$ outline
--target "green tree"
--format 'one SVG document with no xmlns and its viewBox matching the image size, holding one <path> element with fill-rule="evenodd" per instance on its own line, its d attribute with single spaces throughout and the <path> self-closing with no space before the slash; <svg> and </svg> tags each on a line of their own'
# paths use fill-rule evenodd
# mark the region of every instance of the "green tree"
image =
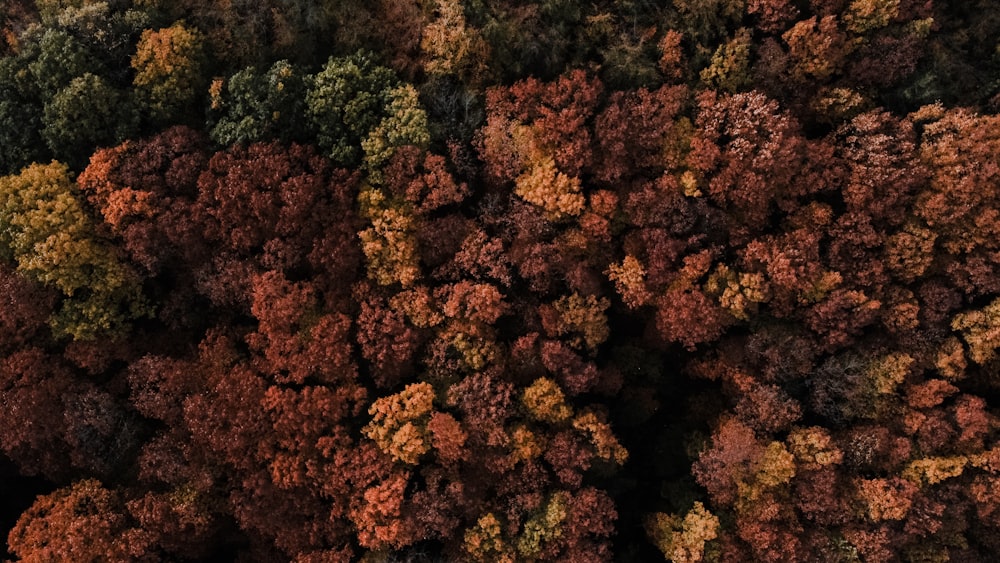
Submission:
<svg viewBox="0 0 1000 563">
<path fill-rule="evenodd" d="M 30 33 L 27 38 L 32 43 L 26 47 L 25 55 L 31 59 L 28 68 L 33 81 L 44 101 L 66 86 L 75 78 L 87 73 L 103 74 L 102 62 L 80 41 L 67 31 L 59 29 L 47 29 L 41 32 L 36 42 Z"/>
<path fill-rule="evenodd" d="M 337 165 L 344 166 L 353 166 L 359 163 L 361 156 L 361 143 L 382 121 L 387 115 L 396 90 L 401 84 L 391 69 L 376 65 L 370 56 L 359 53 L 352 56 L 341 58 L 330 58 L 321 71 L 314 78 L 306 96 L 307 114 L 310 124 L 316 131 L 318 144 Z"/>
<path fill-rule="evenodd" d="M 0 60 L 0 174 L 10 173 L 32 162 L 43 158 L 45 145 L 40 136 L 42 112 L 36 97 L 30 96 L 30 82 L 24 59 L 20 57 L 7 57 Z"/>
<path fill-rule="evenodd" d="M 43 23 L 49 25 L 55 24 L 58 18 L 65 10 L 79 9 L 98 4 L 106 4 L 106 1 L 98 0 L 35 0 L 35 4 L 38 10 Z"/>
<path fill-rule="evenodd" d="M 227 146 L 239 142 L 248 143 L 276 138 L 285 141 L 300 140 L 303 136 L 306 84 L 304 75 L 287 60 L 275 62 L 263 75 L 253 68 L 244 69 L 225 81 L 217 80 L 211 87 L 211 109 L 218 116 L 210 132 L 211 138 L 218 144 Z"/>
<path fill-rule="evenodd" d="M 124 8 L 129 3 L 118 1 L 111 2 L 88 0 L 81 2 L 75 1 L 68 2 L 47 25 L 68 33 L 88 48 L 101 63 L 106 70 L 105 78 L 113 78 L 117 87 L 122 87 L 128 84 L 132 79 L 129 61 L 141 32 L 151 26 L 149 14 L 143 10 Z M 88 70 L 96 74 L 97 70 Z"/>
<path fill-rule="evenodd" d="M 87 73 L 72 80 L 70 84 L 55 94 L 44 107 L 42 137 L 56 158 L 77 167 L 82 166 L 97 146 L 116 144 L 134 131 L 136 119 L 123 93 L 117 90 L 101 77 Z"/>
</svg>

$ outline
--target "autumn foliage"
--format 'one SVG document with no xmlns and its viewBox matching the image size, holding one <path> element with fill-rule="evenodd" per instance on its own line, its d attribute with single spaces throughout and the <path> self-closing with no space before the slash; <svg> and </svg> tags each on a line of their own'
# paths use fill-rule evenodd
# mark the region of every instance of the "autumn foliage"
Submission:
<svg viewBox="0 0 1000 563">
<path fill-rule="evenodd" d="M 628 561 L 990 561 L 1000 549 L 1000 194 L 1000 12 L 992 3 L 901 0 L 675 0 L 671 2 L 392 2 L 14 0 L 0 4 L 0 463 L 2 469 L 7 557 L 22 561 L 571 562 Z"/>
</svg>

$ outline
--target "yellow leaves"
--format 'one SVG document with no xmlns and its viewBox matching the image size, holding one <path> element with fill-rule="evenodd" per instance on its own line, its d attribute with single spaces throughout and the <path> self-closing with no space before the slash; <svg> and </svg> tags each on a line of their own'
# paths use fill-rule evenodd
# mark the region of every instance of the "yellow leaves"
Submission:
<svg viewBox="0 0 1000 563">
<path fill-rule="evenodd" d="M 569 495 L 564 490 L 553 493 L 544 509 L 535 516 L 526 522 L 522 533 L 518 539 L 517 546 L 518 553 L 523 557 L 531 559 L 539 554 L 545 542 L 561 537 L 562 533 L 561 525 L 566 518 Z"/>
<path fill-rule="evenodd" d="M 655 513 L 647 521 L 645 527 L 650 537 L 667 559 L 676 563 L 696 563 L 704 560 L 706 543 L 717 538 L 720 525 L 719 519 L 706 509 L 701 502 L 695 502 L 693 506 L 681 520 L 680 516 Z"/>
<path fill-rule="evenodd" d="M 137 279 L 129 269 L 118 261 L 111 247 L 96 238 L 92 222 L 80 202 L 76 186 L 70 181 L 67 166 L 54 162 L 48 165 L 35 164 L 26 168 L 19 174 L 0 178 L 0 224 L 5 226 L 0 232 L 0 251 L 16 261 L 19 270 L 39 281 L 59 289 L 66 298 L 60 311 L 50 322 L 56 334 L 88 339 L 121 326 L 129 319 L 148 314 Z M 85 297 L 81 297 L 82 290 L 86 290 Z"/>
<path fill-rule="evenodd" d="M 359 197 L 362 214 L 368 217 L 371 222 L 371 227 L 360 232 L 361 247 L 367 261 L 368 277 L 381 285 L 389 285 L 397 282 L 404 287 L 411 287 L 420 276 L 419 257 L 415 233 L 414 217 L 399 207 L 390 206 L 383 193 L 372 188 L 362 191 Z"/>
<path fill-rule="evenodd" d="M 606 273 L 611 281 L 615 283 L 616 288 L 624 303 L 631 308 L 637 308 L 648 302 L 650 295 L 645 285 L 645 271 L 640 261 L 632 255 L 626 255 L 621 264 L 611 264 Z"/>
<path fill-rule="evenodd" d="M 742 320 L 747 320 L 751 313 L 755 312 L 757 304 L 768 301 L 771 296 L 770 285 L 763 274 L 758 272 L 744 273 L 736 273 L 723 264 L 716 269 L 706 284 L 706 289 L 709 293 L 718 295 L 720 305 L 736 318 Z"/>
<path fill-rule="evenodd" d="M 851 88 L 839 87 L 828 88 L 824 86 L 810 103 L 813 110 L 827 122 L 832 123 L 837 123 L 850 120 L 855 116 L 869 109 L 871 104 L 865 96 Z"/>
<path fill-rule="evenodd" d="M 558 170 L 552 157 L 547 157 L 534 164 L 523 174 L 515 180 L 515 193 L 524 200 L 542 208 L 551 220 L 560 220 L 568 217 L 580 215 L 585 208 L 585 199 L 581 193 L 581 184 L 578 178 L 569 176 Z"/>
<path fill-rule="evenodd" d="M 960 341 L 954 337 L 949 337 L 939 347 L 935 361 L 935 366 L 940 374 L 951 381 L 955 381 L 964 377 L 967 364 L 963 347 Z"/>
<path fill-rule="evenodd" d="M 224 107 L 224 102 L 222 98 L 223 89 L 225 82 L 223 78 L 214 78 L 209 86 L 210 104 L 210 109 L 215 110 L 220 110 Z"/>
<path fill-rule="evenodd" d="M 617 441 L 608 423 L 600 421 L 594 413 L 589 411 L 575 417 L 571 425 L 576 429 L 589 436 L 590 442 L 594 445 L 596 456 L 604 460 L 622 465 L 628 460 L 628 451 Z"/>
<path fill-rule="evenodd" d="M 852 0 L 844 19 L 848 29 L 853 32 L 859 34 L 885 27 L 898 15 L 900 0 Z"/>
<path fill-rule="evenodd" d="M 673 124 L 667 132 L 663 141 L 662 161 L 666 168 L 675 170 L 684 166 L 691 149 L 691 145 L 696 129 L 690 118 L 681 115 Z M 698 188 L 698 178 L 691 170 L 684 170 L 679 179 L 681 185 L 688 197 L 698 197 L 702 194 Z"/>
<path fill-rule="evenodd" d="M 391 439 L 387 449 L 383 445 L 383 450 L 404 463 L 417 464 L 420 456 L 429 451 L 430 445 L 426 438 L 425 434 L 418 429 L 412 422 L 406 422 L 391 435 Z"/>
<path fill-rule="evenodd" d="M 789 450 L 800 465 L 805 468 L 817 468 L 841 463 L 843 459 L 843 453 L 835 446 L 829 433 L 821 427 L 793 428 L 786 440 Z"/>
<path fill-rule="evenodd" d="M 789 46 L 790 58 L 794 61 L 792 70 L 798 77 L 819 80 L 825 80 L 838 71 L 850 48 L 846 37 L 838 28 L 836 16 L 826 16 L 818 20 L 815 16 L 798 23 L 781 36 Z"/>
<path fill-rule="evenodd" d="M 830 292 L 839 287 L 843 280 L 840 274 L 834 271 L 825 271 L 809 282 L 809 286 L 797 296 L 799 303 L 804 305 L 818 302 L 824 299 Z M 851 291 L 851 295 L 857 295 L 864 299 L 862 292 Z"/>
<path fill-rule="evenodd" d="M 489 364 L 495 361 L 501 353 L 500 347 L 490 338 L 485 338 L 478 335 L 465 332 L 462 327 L 453 325 L 441 333 L 440 337 L 448 342 L 450 346 L 459 356 L 467 368 L 473 371 L 478 371 L 483 369 Z"/>
<path fill-rule="evenodd" d="M 868 517 L 875 522 L 890 520 L 904 520 L 912 504 L 912 495 L 916 489 L 910 482 L 897 479 L 880 479 L 858 479 L 856 483 L 857 495 L 865 509 Z"/>
<path fill-rule="evenodd" d="M 610 426 L 595 413 L 589 410 L 585 410 L 574 417 L 573 410 L 566 402 L 566 398 L 558 384 L 552 380 L 544 377 L 536 380 L 522 393 L 521 400 L 531 419 L 551 424 L 563 424 L 572 418 L 571 426 L 588 440 L 593 447 L 595 456 L 605 461 L 622 465 L 628 460 L 628 451 L 619 443 Z M 514 461 L 536 457 L 544 446 L 543 440 L 522 425 L 514 429 L 512 444 L 514 451 Z"/>
<path fill-rule="evenodd" d="M 735 93 L 750 81 L 749 70 L 751 41 L 752 39 L 750 30 L 746 28 L 740 28 L 729 42 L 719 46 L 713 55 L 710 66 L 701 71 L 700 76 L 702 82 L 719 89 Z"/>
<path fill-rule="evenodd" d="M 521 461 L 527 461 L 538 458 L 544 453 L 545 445 L 543 439 L 523 425 L 518 425 L 511 434 L 511 440 L 510 445 L 512 449 L 512 459 L 515 463 Z"/>
<path fill-rule="evenodd" d="M 439 325 L 444 319 L 444 315 L 438 311 L 428 288 L 423 285 L 415 288 L 397 293 L 391 297 L 389 303 L 393 310 L 402 312 L 413 325 L 422 328 L 427 328 Z"/>
<path fill-rule="evenodd" d="M 908 34 L 919 39 L 926 39 L 933 30 L 935 22 L 934 18 L 926 18 L 909 21 L 907 27 Z M 1000 50 L 1000 45 L 998 45 L 998 50 Z"/>
<path fill-rule="evenodd" d="M 133 294 L 139 289 L 134 287 L 128 287 L 118 292 L 96 292 L 84 299 L 69 299 L 64 301 L 58 313 L 51 318 L 49 323 L 54 333 L 60 336 L 68 336 L 76 340 L 93 340 L 101 336 L 115 335 L 126 327 L 129 320 L 151 315 L 152 310 L 142 296 Z"/>
<path fill-rule="evenodd" d="M 568 342 L 573 346 L 579 348 L 585 345 L 588 350 L 592 353 L 596 352 L 597 347 L 607 339 L 609 331 L 605 310 L 610 306 L 610 302 L 604 298 L 598 299 L 593 295 L 581 296 L 577 292 L 556 301 L 553 306 L 558 315 L 557 326 L 553 327 L 557 336 L 572 335 Z"/>
<path fill-rule="evenodd" d="M 679 176 L 679 183 L 685 196 L 688 197 L 695 198 L 703 196 L 703 192 L 700 190 L 697 176 L 691 170 L 686 170 Z"/>
<path fill-rule="evenodd" d="M 16 255 L 29 252 L 35 244 L 56 232 L 65 230 L 78 234 L 88 229 L 87 219 L 76 197 L 75 189 L 69 179 L 67 166 L 54 161 L 50 165 L 34 164 L 22 170 L 20 174 L 0 178 L 0 217 L 9 227 L 0 234 L 0 241 L 11 248 Z"/>
<path fill-rule="evenodd" d="M 868 368 L 865 374 L 871 383 L 873 391 L 880 395 L 890 395 L 896 393 L 896 389 L 904 380 L 909 373 L 916 360 L 904 353 L 892 353 L 875 360 Z"/>
<path fill-rule="evenodd" d="M 72 295 L 76 290 L 86 286 L 93 280 L 88 267 L 104 261 L 105 270 L 112 270 L 113 266 L 107 263 L 109 257 L 100 255 L 102 250 L 93 240 L 74 238 L 72 233 L 67 231 L 56 231 L 43 240 L 34 244 L 29 253 L 21 255 L 18 260 L 20 270 L 49 285 L 54 285 L 66 295 Z M 121 282 L 120 275 L 111 279 L 103 280 L 114 286 Z M 107 271 L 113 275 L 117 272 Z"/>
<path fill-rule="evenodd" d="M 369 174 L 369 180 L 376 184 L 382 181 L 382 169 L 391 158 L 396 149 L 403 146 L 416 146 L 425 149 L 430 142 L 427 113 L 420 107 L 417 90 L 411 85 L 406 84 L 395 88 L 388 92 L 384 118 L 368 134 L 360 143 L 364 153 L 364 164 Z"/>
<path fill-rule="evenodd" d="M 147 29 L 142 34 L 131 61 L 131 66 L 136 72 L 133 82 L 137 91 L 155 118 L 161 119 L 167 117 L 177 108 L 183 107 L 197 97 L 201 91 L 202 38 L 198 32 L 179 21 L 167 28 L 156 30 Z"/>
<path fill-rule="evenodd" d="M 533 419 L 555 424 L 568 420 L 572 415 L 572 411 L 565 401 L 565 396 L 557 383 L 550 379 L 543 377 L 538 379 L 525 389 L 521 399 Z"/>
<path fill-rule="evenodd" d="M 374 416 L 372 421 L 363 428 L 362 432 L 376 443 L 383 452 L 404 463 L 415 465 L 419 462 L 419 458 L 431 449 L 431 437 L 427 429 L 428 420 L 433 408 L 434 391 L 429 383 L 415 383 L 408 386 L 399 393 L 376 400 L 369 409 L 369 414 Z"/>
<path fill-rule="evenodd" d="M 1000 299 L 996 299 L 982 309 L 961 313 L 954 318 L 951 324 L 953 330 L 962 332 L 963 338 L 969 347 L 968 353 L 972 360 L 979 364 L 984 364 L 996 358 L 996 350 L 1000 345 Z"/>
<path fill-rule="evenodd" d="M 486 77 L 489 70 L 490 47 L 476 28 L 467 26 L 462 3 L 455 0 L 438 0 L 436 4 L 437 17 L 423 29 L 420 46 L 428 59 L 424 65 L 425 70 L 432 75 L 456 75 L 468 83 L 475 84 Z"/>
<path fill-rule="evenodd" d="M 902 477 L 919 486 L 936 484 L 950 478 L 956 477 L 962 474 L 969 460 L 964 455 L 954 457 L 934 457 L 914 460 L 902 471 Z"/>
<path fill-rule="evenodd" d="M 747 316 L 747 309 L 753 304 L 766 302 L 770 296 L 770 288 L 762 273 L 740 273 L 735 283 L 728 283 L 719 300 L 722 306 L 736 313 L 739 318 L 746 320 Z"/>
<path fill-rule="evenodd" d="M 466 530 L 464 537 L 464 546 L 472 561 L 487 563 L 513 563 L 515 559 L 513 549 L 503 541 L 500 521 L 492 513 L 488 513 L 478 519 L 476 527 Z"/>
<path fill-rule="evenodd" d="M 968 455 L 969 463 L 972 467 L 986 471 L 990 473 L 1000 473 L 1000 446 L 996 446 L 977 454 Z"/>
<path fill-rule="evenodd" d="M 362 430 L 363 434 L 374 441 L 381 450 L 401 462 L 417 466 L 421 457 L 432 449 L 436 450 L 439 461 L 450 463 L 461 459 L 467 454 L 464 447 L 467 435 L 460 422 L 449 414 L 433 411 L 434 391 L 430 384 L 422 382 L 409 385 L 397 394 L 377 399 L 368 410 L 373 419 Z"/>
<path fill-rule="evenodd" d="M 768 444 L 762 456 L 756 463 L 755 483 L 761 486 L 769 488 L 778 486 L 789 482 L 795 476 L 796 470 L 794 457 L 781 442 L 774 441 Z"/>
</svg>

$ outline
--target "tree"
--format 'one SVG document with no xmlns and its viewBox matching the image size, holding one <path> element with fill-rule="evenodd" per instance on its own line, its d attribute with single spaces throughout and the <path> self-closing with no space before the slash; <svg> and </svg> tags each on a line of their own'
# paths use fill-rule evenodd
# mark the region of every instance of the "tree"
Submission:
<svg viewBox="0 0 1000 563">
<path fill-rule="evenodd" d="M 487 94 L 487 121 L 478 138 L 479 149 L 491 181 L 499 184 L 514 181 L 514 192 L 525 201 L 539 207 L 550 221 L 561 222 L 581 214 L 586 203 L 579 177 L 592 159 L 592 135 L 586 125 L 595 112 L 601 88 L 599 80 L 590 78 L 582 71 L 575 71 L 552 83 L 544 83 L 531 79 L 516 84 L 509 88 L 493 88 Z"/>
<path fill-rule="evenodd" d="M 782 35 L 783 40 L 788 44 L 793 74 L 798 80 L 826 80 L 841 69 L 851 52 L 851 45 L 846 35 L 839 27 L 836 16 L 829 15 L 818 19 L 814 17 L 800 21 Z"/>
<path fill-rule="evenodd" d="M 169 27 L 156 30 L 147 29 L 142 33 L 131 61 L 135 74 L 133 81 L 137 103 L 147 112 L 154 123 L 168 123 L 178 119 L 183 120 L 192 113 L 194 106 L 202 96 L 206 82 L 203 72 L 204 60 L 203 39 L 199 32 L 179 20 Z"/>
<path fill-rule="evenodd" d="M 596 119 L 594 127 L 599 150 L 595 151 L 597 177 L 604 182 L 615 183 L 630 175 L 656 176 L 658 172 L 669 167 L 677 167 L 679 163 L 667 160 L 665 145 L 675 139 L 681 142 L 691 121 L 679 117 L 688 97 L 688 88 L 681 86 L 665 86 L 653 91 L 643 89 L 633 92 L 616 92 L 611 95 L 606 107 Z"/>
<path fill-rule="evenodd" d="M 37 93 L 32 91 L 34 87 L 24 77 L 26 73 L 26 62 L 20 57 L 0 57 L 0 174 L 13 174 L 33 162 L 43 160 L 45 152 L 45 144 L 40 135 L 42 127 L 42 107 L 38 104 Z"/>
<path fill-rule="evenodd" d="M 391 0 L 379 0 L 374 9 L 374 29 L 381 44 L 385 46 L 385 56 L 390 66 L 406 80 L 411 81 L 422 69 L 421 45 L 423 30 L 430 16 L 420 0 L 395 1 Z"/>
<path fill-rule="evenodd" d="M 593 295 L 584 296 L 574 293 L 559 299 L 541 311 L 542 323 L 550 337 L 565 337 L 570 346 L 580 351 L 585 351 L 593 355 L 609 335 L 609 331 L 605 311 L 611 305 L 607 299 L 598 299 Z"/>
<path fill-rule="evenodd" d="M 763 227 L 774 204 L 794 194 L 793 180 L 802 163 L 805 148 L 798 125 L 790 115 L 781 111 L 776 102 L 757 92 L 723 96 L 708 91 L 699 97 L 699 109 L 695 124 L 698 130 L 691 140 L 691 150 L 686 160 L 699 185 L 705 187 L 707 196 L 728 214 L 729 232 L 732 242 L 738 244 L 742 237 Z"/>
<path fill-rule="evenodd" d="M 751 40 L 750 30 L 746 28 L 739 28 L 731 40 L 719 46 L 713 55 L 709 66 L 701 71 L 700 76 L 702 82 L 713 89 L 734 93 L 744 90 L 750 84 L 750 77 L 749 73 Z"/>
<path fill-rule="evenodd" d="M 685 514 L 683 518 L 659 513 L 653 515 L 647 523 L 647 531 L 667 559 L 680 563 L 695 563 L 704 559 L 706 543 L 715 539 L 720 525 L 719 519 L 706 509 L 702 503 L 696 501 L 692 509 Z"/>
<path fill-rule="evenodd" d="M 586 124 L 594 116 L 602 89 L 601 82 L 582 71 L 574 71 L 552 82 L 546 83 L 533 79 L 518 82 L 509 88 L 494 88 L 487 92 L 487 122 L 480 139 L 480 154 L 487 164 L 487 171 L 496 179 L 502 181 L 514 179 L 535 164 L 543 164 L 550 158 L 554 167 L 569 177 L 577 177 L 592 159 L 591 134 Z M 506 154 L 512 149 L 520 162 L 510 167 Z M 512 145 L 506 141 L 511 138 L 517 142 Z"/>
<path fill-rule="evenodd" d="M 89 479 L 80 481 L 39 498 L 19 519 L 8 539 L 11 550 L 24 561 L 42 561 L 68 558 L 80 560 L 125 559 L 141 555 L 131 551 L 127 536 L 121 536 L 128 529 L 121 500 L 117 494 L 105 488 L 96 480 Z"/>
<path fill-rule="evenodd" d="M 33 53 L 22 55 L 29 58 L 28 68 L 35 86 L 40 93 L 43 101 L 48 100 L 75 78 L 88 73 L 103 74 L 100 62 L 91 51 L 67 30 L 54 28 L 35 31 L 40 34 L 33 43 Z"/>
<path fill-rule="evenodd" d="M 319 73 L 315 75 L 306 95 L 307 117 L 316 132 L 318 145 L 337 165 L 344 166 L 358 165 L 361 157 L 361 143 L 389 114 L 389 107 L 401 84 L 391 69 L 377 65 L 369 55 L 359 53 L 349 57 L 330 58 Z"/>
<path fill-rule="evenodd" d="M 412 286 L 420 277 L 419 255 L 415 233 L 418 223 L 408 210 L 386 198 L 382 191 L 375 189 L 369 189 L 361 193 L 362 212 L 370 222 L 371 226 L 358 233 L 362 250 L 367 260 L 368 278 L 381 285 L 398 284 L 405 288 Z"/>
<path fill-rule="evenodd" d="M 330 295 L 345 295 L 349 290 L 349 280 L 353 280 L 359 259 L 359 249 L 354 241 L 357 231 L 353 208 L 357 177 L 345 171 L 335 170 L 310 147 L 298 145 L 287 147 L 277 143 L 236 146 L 212 156 L 205 171 L 197 180 L 198 194 L 197 205 L 207 215 L 201 227 L 204 238 L 220 245 L 236 259 L 247 260 L 263 269 L 294 271 L 305 268 L 317 274 Z M 244 284 L 250 280 L 241 275 Z"/>
<path fill-rule="evenodd" d="M 67 367 L 37 347 L 30 346 L 5 356 L 0 364 L 0 399 L 12 407 L 3 413 L 3 431 L 0 435 L 0 444 L 6 456 L 18 463 L 21 471 L 30 475 L 41 474 L 53 479 L 64 478 L 71 473 L 72 464 L 69 458 L 70 448 L 66 442 L 67 423 L 63 416 L 65 409 L 63 396 L 82 392 L 81 385 L 75 382 Z"/>
<path fill-rule="evenodd" d="M 938 253 L 948 257 L 946 270 L 951 283 L 965 293 L 982 296 L 996 291 L 993 273 L 997 267 L 995 253 L 996 209 L 1000 204 L 990 190 L 982 191 L 981 186 L 995 185 L 998 180 L 997 169 L 976 164 L 982 160 L 991 161 L 1000 151 L 1000 138 L 997 134 L 997 118 L 993 116 L 978 116 L 964 110 L 945 111 L 939 106 L 928 106 L 915 113 L 911 119 L 923 127 L 919 149 L 920 161 L 931 170 L 930 182 L 921 186 L 916 196 L 915 213 L 937 236 L 935 243 Z"/>
<path fill-rule="evenodd" d="M 36 21 L 38 16 L 34 2 L 19 0 L 13 0 L 0 7 L 0 56 L 8 56 L 18 48 L 18 37 L 25 27 Z"/>
<path fill-rule="evenodd" d="M 209 160 L 205 137 L 188 128 L 174 127 L 148 139 L 129 141 L 112 148 L 99 150 L 91 158 L 90 164 L 76 179 L 80 189 L 102 218 L 104 227 L 121 240 L 121 245 L 131 261 L 151 275 L 158 275 L 171 268 L 192 268 L 206 260 L 209 250 L 204 235 L 203 218 L 194 203 L 198 193 L 197 181 Z"/>
<path fill-rule="evenodd" d="M 86 73 L 74 79 L 64 88 L 58 91 L 44 107 L 42 120 L 44 125 L 41 135 L 55 157 L 76 167 L 83 163 L 97 147 L 111 145 L 130 135 L 134 130 L 137 121 L 123 93 L 115 89 L 103 79 L 90 73 Z"/>
<path fill-rule="evenodd" d="M 227 146 L 237 143 L 249 143 L 276 139 L 286 142 L 303 140 L 305 136 L 305 108 L 306 76 L 296 67 L 286 60 L 275 62 L 265 73 L 260 73 L 250 66 L 224 81 L 217 79 L 211 86 L 211 109 L 216 116 L 209 135 L 218 145 Z"/>
<path fill-rule="evenodd" d="M 996 357 L 996 350 L 1000 345 L 997 330 L 997 317 L 1000 312 L 1000 300 L 995 300 L 983 308 L 965 312 L 958 315 L 953 319 L 951 326 L 953 330 L 962 331 L 965 340 L 969 347 L 969 357 L 978 364 L 984 364 Z"/>
<path fill-rule="evenodd" d="M 124 88 L 131 80 L 128 64 L 135 43 L 143 29 L 150 27 L 150 15 L 144 10 L 132 8 L 126 3 L 87 0 L 81 1 L 45 1 L 44 11 L 49 13 L 42 18 L 44 27 L 68 33 L 85 47 L 98 64 L 91 72 L 108 80 L 117 88 Z"/>
<path fill-rule="evenodd" d="M 27 347 L 33 342 L 45 341 L 47 329 L 47 321 L 53 310 L 57 297 L 56 292 L 22 276 L 6 265 L 1 265 L 0 270 L 0 291 L 10 299 L 9 304 L 0 311 L 0 355 L 5 355 Z"/>
<path fill-rule="evenodd" d="M 50 321 L 56 336 L 71 336 L 75 339 L 92 339 L 101 334 L 115 334 L 125 330 L 130 320 L 150 314 L 149 307 L 142 294 L 138 276 L 118 259 L 112 247 L 97 237 L 91 219 L 87 216 L 79 198 L 77 187 L 69 180 L 67 166 L 56 162 L 46 165 L 33 165 L 23 170 L 19 175 L 0 178 L 0 220 L 9 227 L 0 240 L 0 249 L 7 259 L 16 260 L 19 270 L 39 281 L 57 288 L 65 296 L 62 305 Z"/>
<path fill-rule="evenodd" d="M 420 457 L 431 449 L 430 435 L 427 427 L 433 407 L 433 389 L 428 383 L 410 384 L 401 393 L 375 400 L 368 412 L 374 417 L 362 432 L 371 439 L 385 452 L 401 462 L 417 466 Z"/>
<path fill-rule="evenodd" d="M 258 320 L 257 330 L 247 335 L 246 339 L 251 348 L 262 356 L 262 365 L 274 380 L 281 383 L 290 382 L 298 384 L 314 381 L 330 384 L 352 382 L 356 376 L 356 368 L 351 357 L 352 347 L 348 339 L 352 324 L 350 318 L 340 313 L 324 314 L 312 284 L 290 283 L 278 272 L 271 271 L 252 278 L 252 299 L 251 312 Z"/>
<path fill-rule="evenodd" d="M 425 26 L 421 35 L 420 47 L 427 59 L 423 66 L 427 72 L 433 75 L 449 74 L 457 76 L 463 83 L 475 87 L 489 79 L 488 63 L 491 55 L 489 46 L 477 29 L 467 25 L 466 18 L 461 3 L 451 0 L 437 0 L 435 19 Z"/>
<path fill-rule="evenodd" d="M 430 142 L 430 137 L 426 112 L 420 106 L 417 91 L 411 86 L 400 86 L 388 92 L 384 110 L 385 116 L 367 135 L 361 143 L 364 154 L 364 165 L 372 182 L 377 183 L 381 182 L 381 170 L 391 158 L 397 148 L 407 146 L 426 148 Z"/>
</svg>

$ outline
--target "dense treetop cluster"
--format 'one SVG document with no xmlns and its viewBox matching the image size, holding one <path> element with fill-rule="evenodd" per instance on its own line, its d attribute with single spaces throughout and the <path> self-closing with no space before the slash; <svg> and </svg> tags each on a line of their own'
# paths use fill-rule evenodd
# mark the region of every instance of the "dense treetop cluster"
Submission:
<svg viewBox="0 0 1000 563">
<path fill-rule="evenodd" d="M 17 561 L 468 562 L 731 561 L 795 562 L 986 561 L 1000 550 L 1000 5 L 990 0 L 503 0 L 8 0 L 0 4 L 0 464 L 8 556 Z"/>
</svg>

